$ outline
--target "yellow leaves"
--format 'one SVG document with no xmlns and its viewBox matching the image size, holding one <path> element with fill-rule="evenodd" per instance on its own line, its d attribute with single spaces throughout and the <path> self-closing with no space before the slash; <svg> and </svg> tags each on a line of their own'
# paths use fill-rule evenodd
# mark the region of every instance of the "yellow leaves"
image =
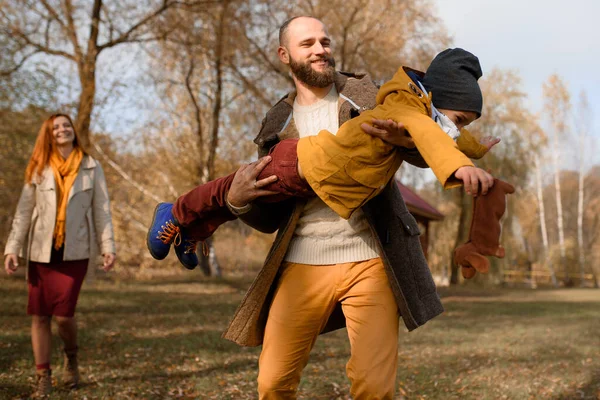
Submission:
<svg viewBox="0 0 600 400">
<path fill-rule="evenodd" d="M 408 394 L 406 390 L 401 386 L 399 386 L 398 389 L 399 393 L 404 396 L 408 396 Z"/>
</svg>

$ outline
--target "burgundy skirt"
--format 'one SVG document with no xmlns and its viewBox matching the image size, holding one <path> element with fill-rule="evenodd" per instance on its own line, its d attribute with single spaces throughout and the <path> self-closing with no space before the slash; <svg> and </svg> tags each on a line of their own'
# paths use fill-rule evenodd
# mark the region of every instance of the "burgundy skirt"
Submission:
<svg viewBox="0 0 600 400">
<path fill-rule="evenodd" d="M 58 252 L 53 249 L 50 263 L 30 262 L 28 272 L 28 302 L 27 311 L 28 315 L 73 317 L 77 303 L 80 290 L 87 271 L 88 260 L 63 261 L 63 247 Z"/>
</svg>

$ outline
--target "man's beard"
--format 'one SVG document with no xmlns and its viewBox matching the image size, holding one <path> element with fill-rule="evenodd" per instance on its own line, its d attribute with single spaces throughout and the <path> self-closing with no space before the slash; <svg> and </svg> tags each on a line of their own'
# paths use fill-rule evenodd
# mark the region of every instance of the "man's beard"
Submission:
<svg viewBox="0 0 600 400">
<path fill-rule="evenodd" d="M 318 72 L 313 69 L 311 60 L 304 63 L 299 62 L 290 57 L 290 67 L 293 74 L 298 80 L 309 86 L 321 88 L 327 87 L 334 82 L 335 62 L 334 58 L 328 55 L 326 55 L 316 60 L 319 61 L 323 60 L 328 61 L 329 65 L 323 72 Z"/>
</svg>

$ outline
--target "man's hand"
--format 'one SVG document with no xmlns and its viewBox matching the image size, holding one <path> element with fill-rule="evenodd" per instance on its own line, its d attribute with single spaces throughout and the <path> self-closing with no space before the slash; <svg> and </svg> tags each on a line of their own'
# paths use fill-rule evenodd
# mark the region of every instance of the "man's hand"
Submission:
<svg viewBox="0 0 600 400">
<path fill-rule="evenodd" d="M 391 145 L 400 147 L 411 148 L 415 147 L 414 141 L 410 136 L 402 123 L 397 123 L 390 119 L 387 120 L 373 119 L 371 125 L 365 123 L 361 124 L 362 130 L 366 133 L 379 138 Z"/>
<path fill-rule="evenodd" d="M 492 175 L 480 168 L 469 166 L 464 166 L 457 169 L 454 175 L 458 179 L 462 180 L 466 193 L 475 197 L 479 194 L 479 185 L 481 185 L 481 189 L 480 194 L 483 195 L 487 194 L 488 190 L 494 185 L 494 179 Z"/>
<path fill-rule="evenodd" d="M 487 136 L 480 139 L 480 143 L 486 147 L 487 147 L 487 151 L 490 151 L 492 147 L 493 147 L 502 140 L 499 137 Z"/>
<path fill-rule="evenodd" d="M 12 275 L 18 268 L 19 267 L 17 255 L 15 254 L 7 254 L 5 258 L 4 267 L 5 265 L 5 270 L 8 275 Z"/>
<path fill-rule="evenodd" d="M 255 162 L 240 167 L 236 173 L 233 180 L 228 195 L 227 200 L 233 207 L 244 207 L 252 201 L 259 197 L 276 194 L 278 192 L 261 189 L 266 186 L 278 180 L 277 175 L 272 175 L 266 178 L 257 181 L 257 177 L 271 160 L 271 156 L 266 156 Z"/>
<path fill-rule="evenodd" d="M 105 253 L 107 254 L 103 254 L 103 265 L 101 269 L 106 272 L 107 272 L 113 268 L 116 258 L 116 254 L 114 253 Z"/>
</svg>

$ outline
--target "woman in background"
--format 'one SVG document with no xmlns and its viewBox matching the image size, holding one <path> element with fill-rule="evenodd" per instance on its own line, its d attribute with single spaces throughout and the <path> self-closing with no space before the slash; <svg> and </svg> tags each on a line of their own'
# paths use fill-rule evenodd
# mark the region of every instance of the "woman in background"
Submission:
<svg viewBox="0 0 600 400">
<path fill-rule="evenodd" d="M 94 259 L 99 247 L 103 256 L 103 270 L 108 271 L 113 267 L 115 260 L 115 245 L 108 193 L 104 173 L 99 163 L 86 153 L 81 147 L 70 116 L 63 114 L 53 114 L 43 123 L 38 134 L 33 152 L 25 173 L 25 181 L 5 250 L 5 270 L 10 276 L 19 268 L 17 254 L 21 254 L 27 262 L 28 300 L 27 313 L 32 316 L 32 344 L 36 367 L 36 390 L 33 396 L 40 397 L 48 395 L 52 388 L 50 360 L 51 356 L 51 318 L 55 319 L 64 349 L 63 383 L 72 388 L 77 387 L 79 380 L 77 353 L 77 328 L 74 315 L 80 289 L 89 265 Z"/>
</svg>

